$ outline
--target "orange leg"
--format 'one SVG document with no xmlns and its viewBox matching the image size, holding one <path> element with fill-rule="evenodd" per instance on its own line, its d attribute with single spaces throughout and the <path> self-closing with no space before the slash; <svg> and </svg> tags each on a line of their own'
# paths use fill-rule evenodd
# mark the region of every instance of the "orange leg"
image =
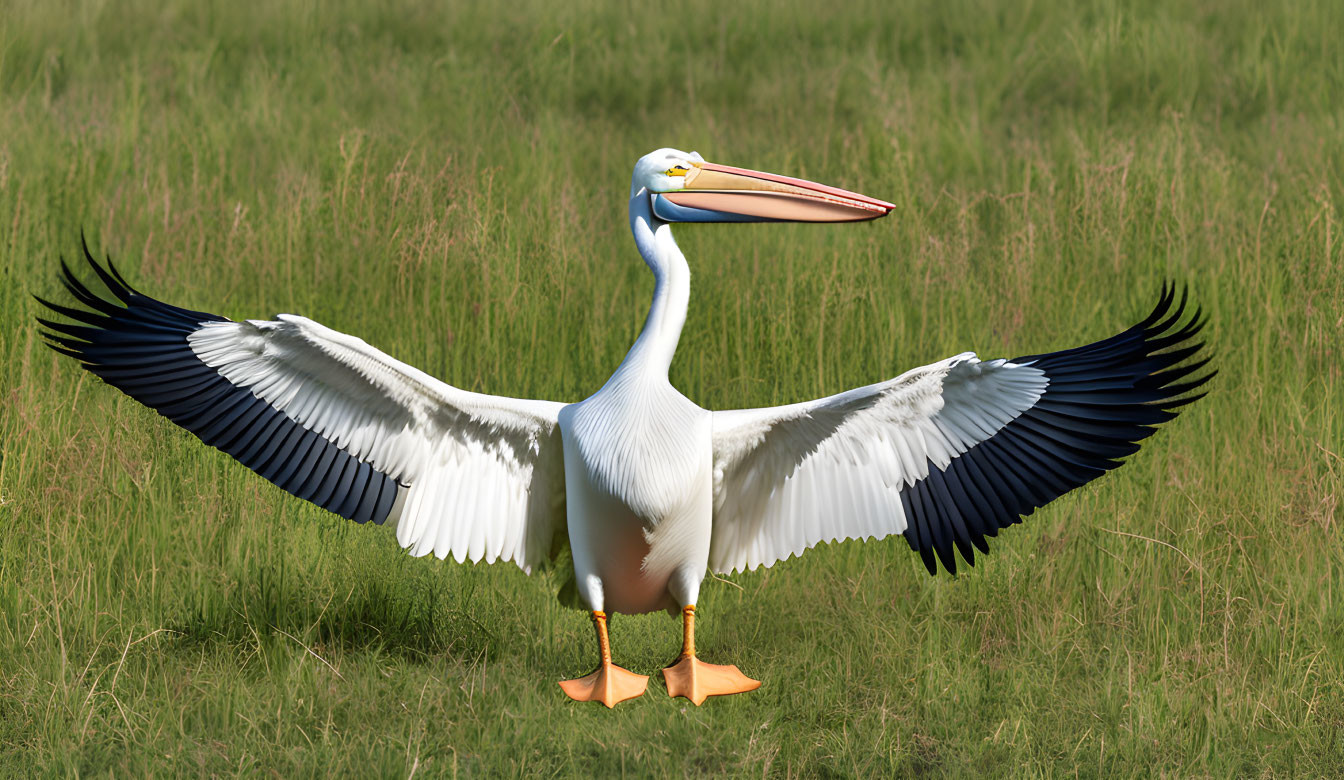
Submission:
<svg viewBox="0 0 1344 780">
<path fill-rule="evenodd" d="M 752 691 L 760 686 L 760 682 L 743 675 L 735 665 L 722 666 L 705 663 L 695 657 L 694 634 L 695 606 L 688 605 L 683 608 L 684 637 L 682 650 L 677 662 L 663 670 L 669 695 L 686 697 L 698 706 L 709 696 L 731 694 Z"/>
<path fill-rule="evenodd" d="M 600 654 L 600 663 L 597 670 L 584 677 L 559 683 L 566 694 L 575 701 L 599 701 L 611 709 L 616 703 L 642 695 L 647 687 L 647 676 L 634 674 L 612 663 L 606 616 L 603 611 L 593 611 L 592 617 L 596 630 Z"/>
</svg>

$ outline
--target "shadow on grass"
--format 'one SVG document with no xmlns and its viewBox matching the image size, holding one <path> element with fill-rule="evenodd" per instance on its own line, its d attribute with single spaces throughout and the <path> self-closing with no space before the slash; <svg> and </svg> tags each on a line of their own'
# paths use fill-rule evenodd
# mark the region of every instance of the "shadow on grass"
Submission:
<svg viewBox="0 0 1344 780">
<path fill-rule="evenodd" d="M 360 651 L 375 650 L 414 661 L 445 655 L 468 660 L 494 656 L 497 638 L 466 612 L 451 607 L 433 581 L 420 581 L 421 588 L 393 585 L 376 579 L 359 581 L 342 594 L 328 587 L 326 592 L 288 575 L 283 565 L 250 568 L 232 581 L 219 587 L 203 586 L 188 597 L 176 620 L 167 623 L 185 645 L 250 644 L 266 640 L 299 641 L 308 646 L 337 647 Z"/>
</svg>

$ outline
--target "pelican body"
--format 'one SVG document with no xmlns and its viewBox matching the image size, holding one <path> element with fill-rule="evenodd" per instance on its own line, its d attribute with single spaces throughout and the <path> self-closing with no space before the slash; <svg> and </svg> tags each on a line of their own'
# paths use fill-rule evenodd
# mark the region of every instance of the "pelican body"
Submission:
<svg viewBox="0 0 1344 780">
<path fill-rule="evenodd" d="M 656 279 L 649 315 L 637 341 L 607 383 L 588 399 L 561 409 L 558 420 L 563 440 L 570 539 L 579 591 L 591 610 L 640 613 L 695 604 L 708 565 L 713 509 L 713 414 L 695 404 L 670 384 L 668 373 L 685 320 L 690 294 L 690 269 L 672 234 L 671 222 L 820 221 L 861 221 L 886 215 L 892 205 L 843 190 L 771 174 L 705 163 L 700 156 L 663 148 L 639 160 L 632 179 L 629 215 L 635 243 Z"/>
<path fill-rule="evenodd" d="M 1200 316 L 1184 320 L 1185 300 L 1166 288 L 1149 317 L 1112 338 L 1064 351 L 986 362 L 967 352 L 866 387 L 780 408 L 705 411 L 672 386 L 667 376 L 687 314 L 691 271 L 670 229 L 677 222 L 856 222 L 885 216 L 893 204 L 815 182 L 705 162 L 698 154 L 663 148 L 638 160 L 632 178 L 628 217 L 637 248 L 656 279 L 652 303 L 640 335 L 610 379 L 589 398 L 570 404 L 482 395 L 450 386 L 353 338 L 296 315 L 240 322 L 167 304 L 135 291 L 112 265 L 85 258 L 112 297 L 96 294 L 62 263 L 64 285 L 80 306 L 39 302 L 74 322 L 42 320 L 51 347 L 291 493 L 349 519 L 390 526 L 410 553 L 472 562 L 510 560 L 529 573 L 550 554 L 556 529 L 567 527 L 578 592 L 592 614 L 600 660 L 593 674 L 559 683 L 570 698 L 613 704 L 643 694 L 648 678 L 613 664 L 606 615 L 681 609 L 682 651 L 663 673 L 669 694 L 700 704 L 708 697 L 749 691 L 760 685 L 737 668 L 700 662 L 694 644 L 695 607 L 706 571 L 725 573 L 771 565 L 826 541 L 903 536 L 931 573 L 988 551 L 987 539 L 1062 494 L 1118 466 L 1213 375 L 1198 376 Z"/>
</svg>

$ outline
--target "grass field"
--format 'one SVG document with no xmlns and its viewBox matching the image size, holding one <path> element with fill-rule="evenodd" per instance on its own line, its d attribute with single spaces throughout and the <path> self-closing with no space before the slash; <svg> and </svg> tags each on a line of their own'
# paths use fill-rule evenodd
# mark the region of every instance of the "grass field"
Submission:
<svg viewBox="0 0 1344 780">
<path fill-rule="evenodd" d="M 1339 516 L 1344 470 L 1344 46 L 1339 2 L 1140 2 L 594 3 L 229 3 L 0 0 L 0 774 L 7 775 L 697 775 L 1344 776 L 1344 544 Z M 301 312 L 468 390 L 575 401 L 597 389 L 638 333 L 653 284 L 629 237 L 624 211 L 633 160 L 665 144 L 699 151 L 711 160 L 810 177 L 896 202 L 890 218 L 861 226 L 684 226 L 677 231 L 696 278 L 673 382 L 705 408 L 769 405 L 830 394 L 971 348 L 988 357 L 1041 352 L 1108 336 L 1148 311 L 1164 278 L 1185 282 L 1206 310 L 1219 373 L 1211 394 L 1148 442 L 1130 464 L 1003 533 L 973 571 L 931 579 L 902 540 L 825 547 L 771 569 L 705 583 L 699 635 L 703 656 L 765 680 L 760 691 L 691 707 L 660 688 L 613 710 L 570 703 L 554 684 L 593 666 L 589 620 L 555 601 L 558 576 L 408 558 L 382 529 L 357 527 L 290 497 L 41 346 L 30 293 L 58 297 L 57 256 L 77 253 L 81 228 L 148 294 L 238 319 Z M 617 662 L 649 674 L 675 655 L 679 625 L 662 614 L 614 620 Z"/>
</svg>

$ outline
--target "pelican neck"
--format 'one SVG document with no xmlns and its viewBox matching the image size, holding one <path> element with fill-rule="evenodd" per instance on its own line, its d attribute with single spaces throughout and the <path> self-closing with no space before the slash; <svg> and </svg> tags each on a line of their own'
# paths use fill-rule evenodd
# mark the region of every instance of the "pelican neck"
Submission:
<svg viewBox="0 0 1344 780">
<path fill-rule="evenodd" d="M 616 373 L 635 373 L 645 377 L 666 379 L 685 322 L 690 292 L 690 269 L 672 234 L 671 226 L 651 214 L 649 195 L 642 190 L 631 198 L 630 209 L 631 230 L 640 253 L 654 275 L 655 286 L 651 304 L 642 331 Z"/>
</svg>

